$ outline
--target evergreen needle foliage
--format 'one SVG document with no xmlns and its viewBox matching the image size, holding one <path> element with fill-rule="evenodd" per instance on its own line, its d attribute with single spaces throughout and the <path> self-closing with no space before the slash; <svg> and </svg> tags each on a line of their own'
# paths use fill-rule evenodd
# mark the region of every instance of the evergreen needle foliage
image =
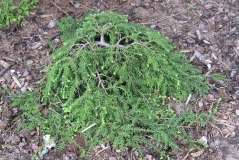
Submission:
<svg viewBox="0 0 239 160">
<path fill-rule="evenodd" d="M 174 45 L 155 30 L 128 22 L 127 17 L 114 13 L 101 13 L 99 14 L 90 14 L 83 20 L 75 20 L 69 17 L 60 21 L 59 25 L 62 32 L 63 43 L 61 47 L 55 50 L 52 56 L 54 63 L 46 69 L 47 73 L 41 82 L 42 86 L 42 90 L 31 93 L 27 93 L 20 98 L 14 99 L 12 106 L 19 106 L 23 112 L 22 116 L 26 118 L 27 122 L 22 127 L 34 128 L 40 126 L 41 132 L 45 134 L 50 134 L 56 139 L 60 139 L 63 145 L 66 142 L 74 142 L 74 135 L 81 133 L 84 129 L 84 136 L 86 140 L 90 142 L 89 151 L 98 144 L 105 143 L 105 140 L 109 141 L 113 146 L 119 148 L 123 152 L 126 147 L 135 147 L 141 154 L 141 147 L 146 146 L 152 148 L 158 153 L 163 160 L 167 157 L 166 152 L 169 148 L 177 149 L 179 148 L 176 142 L 177 139 L 185 140 L 190 145 L 195 145 L 200 143 L 187 136 L 185 129 L 185 125 L 193 125 L 196 123 L 204 127 L 213 113 L 196 114 L 191 111 L 177 117 L 170 105 L 164 104 L 166 97 L 174 97 L 179 102 L 186 100 L 187 96 L 193 92 L 202 95 L 209 91 L 209 86 L 205 83 L 205 79 L 196 68 L 187 61 L 185 56 L 174 50 Z M 42 113 L 42 109 L 48 109 L 49 113 L 43 117 Z M 85 129 L 93 124 L 91 128 Z M 82 156 L 85 156 L 84 151 Z"/>
</svg>

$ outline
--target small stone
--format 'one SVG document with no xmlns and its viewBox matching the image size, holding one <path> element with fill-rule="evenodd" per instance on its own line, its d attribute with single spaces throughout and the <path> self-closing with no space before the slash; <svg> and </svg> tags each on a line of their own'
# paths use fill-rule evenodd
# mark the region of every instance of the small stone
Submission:
<svg viewBox="0 0 239 160">
<path fill-rule="evenodd" d="M 228 17 L 235 17 L 237 15 L 235 13 L 229 12 L 228 15 Z"/>
<path fill-rule="evenodd" d="M 198 102 L 199 107 L 203 107 L 203 102 L 201 101 Z"/>
<path fill-rule="evenodd" d="M 233 138 L 236 136 L 236 132 L 233 131 L 233 133 L 232 131 L 230 137 Z"/>
<path fill-rule="evenodd" d="M 142 159 L 145 160 L 152 160 L 152 155 L 147 155 Z"/>
<path fill-rule="evenodd" d="M 109 160 L 117 160 L 117 158 L 113 157 L 109 157 Z"/>
<path fill-rule="evenodd" d="M 153 24 L 149 27 L 153 29 L 157 27 L 157 25 L 155 24 Z"/>
<path fill-rule="evenodd" d="M 56 45 L 58 44 L 59 40 L 58 38 L 57 38 L 53 40 L 53 44 Z"/>
<path fill-rule="evenodd" d="M 134 154 L 137 158 L 139 155 L 140 154 L 136 151 L 134 151 Z"/>
<path fill-rule="evenodd" d="M 79 2 L 78 4 L 77 2 L 74 6 L 75 8 L 79 8 L 80 6 Z"/>
<path fill-rule="evenodd" d="M 131 3 L 130 5 L 132 6 L 136 6 L 136 3 Z"/>
<path fill-rule="evenodd" d="M 144 7 L 149 7 L 150 4 L 148 3 L 143 4 L 146 6 Z"/>
<path fill-rule="evenodd" d="M 203 136 L 198 140 L 201 142 L 205 145 L 207 145 L 207 138 L 204 136 Z"/>
<path fill-rule="evenodd" d="M 212 5 L 210 4 L 208 4 L 203 7 L 206 9 L 211 9 L 212 7 Z"/>
<path fill-rule="evenodd" d="M 207 40 L 203 40 L 204 43 L 208 45 L 212 44 L 208 41 Z"/>
<path fill-rule="evenodd" d="M 233 78 L 237 76 L 238 72 L 236 70 L 232 70 L 231 74 L 231 78 Z"/>
<path fill-rule="evenodd" d="M 239 110 L 236 110 L 236 114 L 239 115 Z"/>
<path fill-rule="evenodd" d="M 27 60 L 27 65 L 32 65 L 33 63 L 33 61 L 31 60 Z"/>
<path fill-rule="evenodd" d="M 117 149 L 116 148 L 116 153 L 121 153 L 121 150 Z"/>
<path fill-rule="evenodd" d="M 221 13 L 219 12 L 223 12 L 223 8 L 218 8 L 218 12 Z"/>
<path fill-rule="evenodd" d="M 220 141 L 219 140 L 215 140 L 214 143 L 217 147 L 218 146 L 220 145 Z"/>
<path fill-rule="evenodd" d="M 56 24 L 54 20 L 50 20 L 48 26 L 48 28 L 53 28 Z"/>
<path fill-rule="evenodd" d="M 14 74 L 15 72 L 15 70 L 10 70 L 10 74 Z"/>
</svg>

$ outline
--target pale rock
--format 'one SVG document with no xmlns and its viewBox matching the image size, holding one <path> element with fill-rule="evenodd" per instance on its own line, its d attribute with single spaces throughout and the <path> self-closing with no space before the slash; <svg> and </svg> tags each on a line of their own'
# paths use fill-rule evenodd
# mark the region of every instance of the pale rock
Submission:
<svg viewBox="0 0 239 160">
<path fill-rule="evenodd" d="M 237 108 L 236 113 L 238 116 L 239 114 L 239 110 Z"/>
<path fill-rule="evenodd" d="M 75 8 L 79 8 L 80 6 L 79 2 L 78 4 L 77 2 L 74 6 Z"/>
<path fill-rule="evenodd" d="M 157 27 L 157 25 L 155 24 L 153 24 L 149 27 L 153 29 Z"/>
<path fill-rule="evenodd" d="M 235 17 L 237 15 L 235 13 L 231 12 L 229 12 L 228 15 L 228 17 Z"/>
<path fill-rule="evenodd" d="M 10 74 L 14 74 L 15 72 L 15 70 L 10 70 Z"/>
<path fill-rule="evenodd" d="M 212 7 L 212 5 L 210 4 L 208 4 L 203 7 L 206 9 L 211 9 Z"/>
<path fill-rule="evenodd" d="M 233 138 L 236 136 L 236 132 L 233 131 L 233 133 L 232 131 L 230 137 Z"/>
<path fill-rule="evenodd" d="M 136 3 L 133 3 L 132 1 L 131 6 L 136 6 Z"/>
<path fill-rule="evenodd" d="M 220 145 L 220 141 L 216 139 L 214 142 L 215 145 L 218 146 Z"/>
<path fill-rule="evenodd" d="M 201 142 L 205 145 L 207 145 L 207 140 L 206 136 L 202 136 L 199 140 Z"/>
<path fill-rule="evenodd" d="M 33 61 L 31 60 L 27 60 L 27 65 L 32 65 L 33 63 Z"/>
<path fill-rule="evenodd" d="M 58 44 L 59 40 L 58 38 L 57 38 L 53 40 L 53 44 L 56 45 Z"/>
<path fill-rule="evenodd" d="M 53 28 L 56 24 L 54 20 L 50 20 L 48 24 L 48 28 Z"/>
<path fill-rule="evenodd" d="M 199 107 L 203 107 L 203 102 L 201 101 L 198 102 Z"/>
</svg>

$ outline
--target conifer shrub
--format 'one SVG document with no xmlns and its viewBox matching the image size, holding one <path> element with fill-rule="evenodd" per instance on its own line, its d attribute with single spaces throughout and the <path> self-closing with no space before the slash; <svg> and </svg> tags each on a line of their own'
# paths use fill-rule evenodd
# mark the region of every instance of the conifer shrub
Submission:
<svg viewBox="0 0 239 160">
<path fill-rule="evenodd" d="M 13 99 L 12 106 L 19 106 L 22 112 L 21 117 L 26 119 L 25 123 L 20 126 L 20 128 L 27 127 L 30 131 L 39 126 L 42 134 L 49 134 L 61 142 L 62 146 L 67 142 L 74 143 L 74 136 L 78 134 L 83 134 L 85 138 L 89 143 L 89 152 L 97 145 L 108 142 L 114 147 L 120 149 L 123 153 L 126 147 L 132 147 L 139 151 L 142 155 L 141 147 L 148 147 L 154 149 L 163 160 L 169 156 L 165 153 L 169 149 L 180 149 L 176 142 L 178 139 L 183 140 L 194 146 L 200 143 L 186 134 L 185 127 L 195 125 L 205 126 L 213 112 L 197 114 L 192 111 L 187 112 L 180 115 L 176 115 L 170 104 L 165 104 L 166 97 L 173 97 L 179 102 L 185 101 L 190 93 L 196 93 L 202 96 L 209 91 L 209 86 L 205 82 L 205 77 L 191 64 L 187 60 L 186 56 L 175 50 L 175 45 L 155 30 L 143 26 L 128 22 L 127 17 L 114 13 L 100 13 L 98 14 L 91 14 L 82 20 L 76 20 L 69 17 L 64 19 L 59 22 L 59 26 L 62 33 L 62 46 L 54 50 L 52 57 L 54 63 L 45 70 L 45 77 L 40 81 L 41 89 L 31 92 L 26 93 L 18 98 Z M 83 148 L 81 156 L 85 156 L 87 152 Z M 48 110 L 47 114 L 43 115 L 43 110 Z"/>
</svg>

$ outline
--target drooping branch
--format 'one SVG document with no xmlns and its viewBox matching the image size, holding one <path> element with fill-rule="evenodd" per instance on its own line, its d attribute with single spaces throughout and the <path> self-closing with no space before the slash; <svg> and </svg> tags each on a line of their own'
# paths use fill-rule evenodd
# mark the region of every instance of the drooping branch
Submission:
<svg viewBox="0 0 239 160">
<path fill-rule="evenodd" d="M 99 82 L 98 85 L 99 88 L 100 84 L 106 94 L 108 94 L 103 83 L 102 82 L 101 77 L 100 79 L 100 75 L 97 69 L 96 72 Z"/>
</svg>

